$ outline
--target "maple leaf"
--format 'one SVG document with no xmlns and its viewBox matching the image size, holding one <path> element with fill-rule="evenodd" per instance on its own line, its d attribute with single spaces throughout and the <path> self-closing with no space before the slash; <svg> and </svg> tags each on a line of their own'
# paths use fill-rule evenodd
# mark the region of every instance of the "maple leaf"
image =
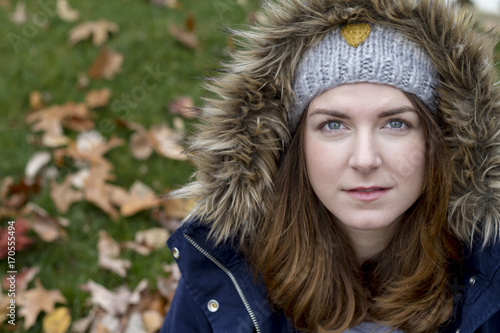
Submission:
<svg viewBox="0 0 500 333">
<path fill-rule="evenodd" d="M 160 203 L 156 200 L 156 196 L 153 190 L 138 180 L 136 180 L 131 187 L 129 191 L 129 196 L 128 200 L 121 205 L 120 211 L 123 216 L 130 216 L 140 211 L 151 208 L 158 205 Z"/>
<path fill-rule="evenodd" d="M 58 0 L 57 3 L 57 15 L 63 20 L 67 22 L 72 22 L 77 21 L 80 15 L 79 12 L 71 8 L 66 0 Z"/>
<path fill-rule="evenodd" d="M 90 78 L 97 79 L 104 78 L 110 80 L 114 79 L 114 76 L 121 71 L 121 67 L 123 60 L 123 55 L 109 50 L 107 47 L 103 47 L 91 66 L 88 72 Z"/>
<path fill-rule="evenodd" d="M 112 167 L 109 163 L 102 163 L 91 166 L 89 172 L 89 176 L 85 179 L 84 186 L 84 193 L 85 199 L 98 207 L 108 214 L 112 219 L 116 220 L 119 216 L 118 212 L 112 203 L 108 195 L 108 192 L 106 186 L 106 181 L 110 179 L 111 176 L 110 171 Z"/>
<path fill-rule="evenodd" d="M 66 299 L 58 289 L 50 290 L 46 290 L 42 285 L 38 277 L 35 281 L 35 288 L 25 291 L 18 296 L 18 302 L 21 307 L 19 311 L 19 315 L 25 318 L 23 329 L 27 329 L 33 326 L 39 313 L 43 311 L 50 314 L 54 309 L 56 303 L 66 303 Z"/>
<path fill-rule="evenodd" d="M 66 213 L 71 205 L 75 202 L 83 200 L 83 192 L 80 190 L 75 190 L 72 185 L 73 179 L 73 175 L 68 175 L 65 179 L 62 184 L 59 184 L 54 180 L 51 181 L 51 190 L 50 195 L 53 202 L 57 210 L 61 213 Z"/>
<path fill-rule="evenodd" d="M 113 33 L 117 33 L 119 29 L 118 24 L 104 20 L 100 20 L 98 21 L 91 21 L 80 24 L 70 30 L 69 35 L 69 43 L 73 45 L 83 40 L 90 38 L 91 34 L 93 36 L 92 41 L 95 46 L 100 46 L 106 42 L 108 38 L 108 34 Z"/>
</svg>

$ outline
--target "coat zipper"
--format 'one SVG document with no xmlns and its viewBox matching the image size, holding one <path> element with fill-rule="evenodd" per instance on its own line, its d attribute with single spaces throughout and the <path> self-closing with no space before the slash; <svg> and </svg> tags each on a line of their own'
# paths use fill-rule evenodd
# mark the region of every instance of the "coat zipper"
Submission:
<svg viewBox="0 0 500 333">
<path fill-rule="evenodd" d="M 184 236 L 192 246 L 193 246 L 207 258 L 211 261 L 227 274 L 230 279 L 235 287 L 247 311 L 251 318 L 253 324 L 257 333 L 261 333 L 260 327 L 257 321 L 257 319 L 246 298 L 242 290 L 233 274 L 226 267 L 210 254 L 195 242 L 191 237 L 184 233 Z"/>
</svg>

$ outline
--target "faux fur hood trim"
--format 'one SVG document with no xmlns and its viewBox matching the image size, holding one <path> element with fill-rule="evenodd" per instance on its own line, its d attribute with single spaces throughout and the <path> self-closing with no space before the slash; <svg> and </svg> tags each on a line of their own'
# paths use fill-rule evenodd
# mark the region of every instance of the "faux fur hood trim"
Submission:
<svg viewBox="0 0 500 333">
<path fill-rule="evenodd" d="M 198 199 L 197 203 L 187 219 L 198 217 L 210 225 L 213 236 L 220 241 L 239 235 L 244 237 L 253 235 L 273 194 L 273 178 L 276 172 L 284 149 L 288 148 L 291 138 L 287 124 L 287 109 L 293 98 L 292 86 L 293 74 L 300 58 L 306 49 L 319 42 L 325 34 L 343 24 L 360 21 L 395 27 L 427 51 L 442 79 L 438 91 L 440 97 L 438 109 L 452 130 L 446 138 L 452 153 L 453 173 L 453 186 L 449 209 L 449 222 L 453 230 L 461 239 L 470 243 L 476 234 L 481 233 L 485 243 L 498 239 L 500 234 L 500 97 L 493 57 L 496 37 L 487 32 L 478 32 L 479 24 L 470 12 L 439 0 L 265 0 L 263 4 L 263 11 L 267 16 L 266 24 L 256 24 L 247 31 L 232 31 L 238 41 L 238 50 L 231 52 L 232 60 L 224 65 L 223 74 L 207 83 L 206 88 L 215 94 L 215 98 L 207 99 L 196 134 L 190 138 L 187 153 L 197 168 L 194 182 L 175 192 L 177 196 Z"/>
</svg>

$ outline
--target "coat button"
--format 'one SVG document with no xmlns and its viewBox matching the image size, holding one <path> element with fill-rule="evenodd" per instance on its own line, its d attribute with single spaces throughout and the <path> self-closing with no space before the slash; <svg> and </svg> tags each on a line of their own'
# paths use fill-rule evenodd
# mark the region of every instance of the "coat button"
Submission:
<svg viewBox="0 0 500 333">
<path fill-rule="evenodd" d="M 173 257 L 177 260 L 180 258 L 180 253 L 179 251 L 175 246 L 172 250 Z"/>
<path fill-rule="evenodd" d="M 476 281 L 476 277 L 474 275 L 470 277 L 469 281 L 469 285 L 472 286 L 474 285 Z"/>
<path fill-rule="evenodd" d="M 215 300 L 213 300 L 213 299 L 209 301 L 207 305 L 208 309 L 210 312 L 214 312 L 218 311 L 219 307 L 219 303 Z"/>
</svg>

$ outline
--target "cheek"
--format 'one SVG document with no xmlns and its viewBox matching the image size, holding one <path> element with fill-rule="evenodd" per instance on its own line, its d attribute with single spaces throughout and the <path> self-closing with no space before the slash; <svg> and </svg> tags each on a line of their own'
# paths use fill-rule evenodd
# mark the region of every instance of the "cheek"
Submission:
<svg viewBox="0 0 500 333">
<path fill-rule="evenodd" d="M 415 142 L 411 144 L 398 148 L 399 153 L 395 154 L 394 162 L 393 166 L 398 177 L 403 181 L 407 180 L 414 182 L 420 179 L 423 183 L 426 161 L 426 147 L 423 139 L 421 140 L 415 140 Z"/>
</svg>

